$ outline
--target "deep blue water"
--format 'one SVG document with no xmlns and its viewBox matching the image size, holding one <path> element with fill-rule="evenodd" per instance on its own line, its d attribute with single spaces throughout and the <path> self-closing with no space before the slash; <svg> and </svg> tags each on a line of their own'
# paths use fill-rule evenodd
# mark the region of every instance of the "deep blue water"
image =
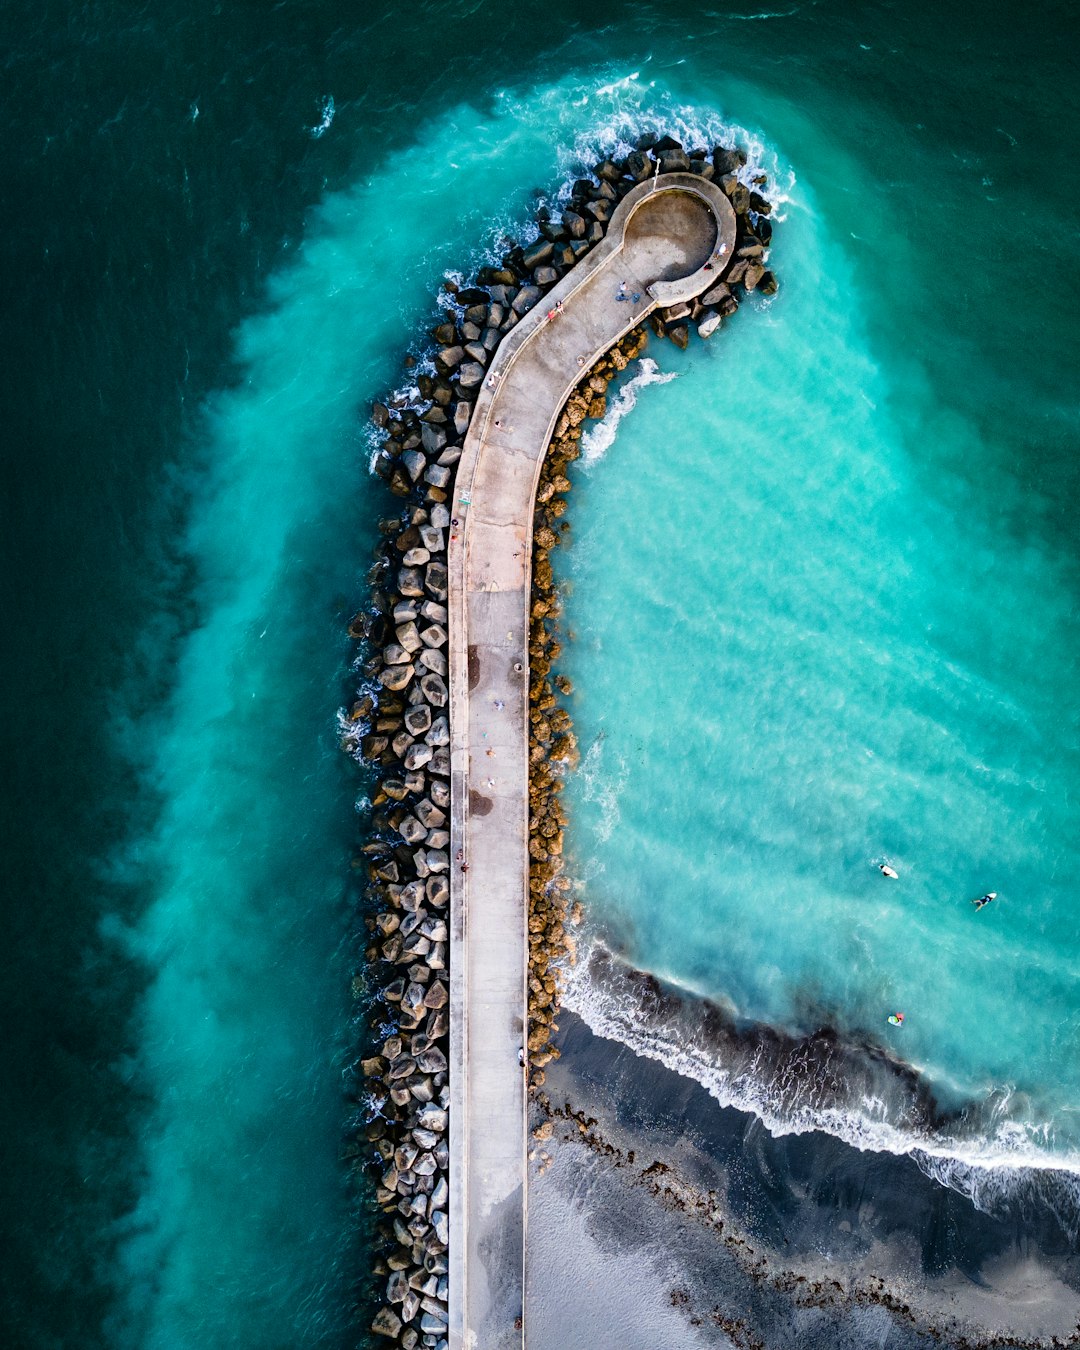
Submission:
<svg viewBox="0 0 1080 1350">
<path fill-rule="evenodd" d="M 344 1073 L 354 1051 L 348 995 L 355 956 L 349 865 L 358 784 L 334 743 L 350 654 L 343 627 L 362 593 L 375 516 L 361 412 L 398 377 L 400 352 L 419 340 L 444 268 L 469 265 L 595 148 L 646 119 L 743 128 L 809 202 L 800 247 L 815 239 L 835 265 L 838 313 L 856 316 L 855 349 L 879 367 L 891 426 L 901 425 L 909 492 L 1004 504 L 993 520 L 1024 565 L 988 558 L 1014 584 L 1047 555 L 1057 559 L 1057 607 L 1040 591 L 1032 643 L 1054 649 L 1048 685 L 1074 645 L 1076 358 L 1075 158 L 1063 129 L 1076 120 L 1067 7 L 1002 5 L 947 19 L 932 5 L 794 5 L 769 14 L 727 7 L 444 4 L 345 11 L 326 2 L 264 7 L 17 3 L 0 14 L 4 99 L 3 513 L 4 907 L 5 1342 L 19 1347 L 348 1345 L 364 1230 L 337 1154 L 351 1108 Z M 983 618 L 956 634 L 958 657 L 1014 665 Z M 796 370 L 784 367 L 756 395 L 780 421 Z M 1075 732 L 1075 704 L 1052 690 L 1063 739 Z M 828 391 L 842 405 L 853 397 L 843 365 Z M 1054 809 L 1068 822 L 1068 755 Z"/>
</svg>

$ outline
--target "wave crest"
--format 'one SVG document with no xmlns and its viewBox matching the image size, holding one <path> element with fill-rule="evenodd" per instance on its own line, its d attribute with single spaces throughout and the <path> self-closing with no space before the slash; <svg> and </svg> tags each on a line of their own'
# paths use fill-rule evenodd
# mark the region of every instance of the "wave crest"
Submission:
<svg viewBox="0 0 1080 1350">
<path fill-rule="evenodd" d="M 764 1024 L 740 1025 L 730 1011 L 675 989 L 619 960 L 597 940 L 568 973 L 562 1001 L 595 1032 L 700 1083 L 721 1104 L 756 1116 L 775 1137 L 821 1130 L 857 1149 L 911 1156 L 925 1174 L 967 1197 L 979 1209 L 999 1216 L 1046 1204 L 1072 1239 L 1080 1232 L 1080 1153 L 1055 1151 L 1053 1128 L 1025 1117 L 1023 1095 L 999 1090 L 956 1110 L 944 1110 L 920 1073 L 873 1042 L 847 1039 L 828 1026 L 801 1037 Z"/>
<path fill-rule="evenodd" d="M 610 404 L 604 417 L 581 437 L 581 466 L 587 469 L 604 457 L 607 451 L 614 442 L 621 420 L 636 406 L 639 390 L 653 384 L 664 384 L 679 377 L 677 372 L 661 372 L 655 360 L 645 357 L 640 360 L 637 373 L 621 387 L 614 401 Z"/>
</svg>

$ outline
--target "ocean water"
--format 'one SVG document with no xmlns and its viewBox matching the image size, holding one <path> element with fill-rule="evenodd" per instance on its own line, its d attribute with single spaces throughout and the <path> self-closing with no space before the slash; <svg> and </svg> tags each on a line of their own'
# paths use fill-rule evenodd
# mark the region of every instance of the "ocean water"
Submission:
<svg viewBox="0 0 1080 1350">
<path fill-rule="evenodd" d="M 574 546 L 562 560 L 574 712 L 585 764 L 571 786 L 573 847 L 593 938 L 632 965 L 725 1010 L 735 1026 L 763 1023 L 799 1038 L 830 1027 L 880 1061 L 882 1072 L 837 1086 L 750 1046 L 687 1049 L 681 1028 L 634 1027 L 634 1013 L 584 959 L 569 1002 L 596 1027 L 630 1039 L 707 1082 L 723 1102 L 758 1111 L 774 1130 L 825 1128 L 860 1146 L 934 1154 L 941 1176 L 959 1177 L 943 1160 L 1002 1166 L 1053 1165 L 1080 1177 L 1079 926 L 1071 895 L 1080 857 L 1075 795 L 1080 773 L 1080 573 L 1068 520 L 1074 483 L 1065 438 L 1077 415 L 1071 385 L 1047 379 L 1048 350 L 1025 351 L 1017 333 L 974 339 L 943 293 L 935 318 L 896 300 L 898 278 L 925 275 L 919 238 L 910 236 L 912 182 L 888 185 L 897 237 L 882 229 L 881 181 L 849 181 L 840 225 L 819 167 L 800 168 L 778 214 L 773 262 L 784 281 L 783 294 L 746 305 L 717 342 L 681 353 L 658 345 L 585 440 L 572 511 Z M 1006 254 L 1019 220 L 1000 184 L 1015 146 L 1000 132 L 1001 152 L 986 153 L 966 191 L 957 183 L 955 251 L 966 273 Z M 888 1060 L 914 1067 L 933 1101 L 916 1103 Z M 931 152 L 907 171 L 940 184 Z M 992 889 L 999 899 L 981 913 L 969 902 Z M 901 874 L 898 882 L 879 875 L 882 860 Z"/>
<path fill-rule="evenodd" d="M 995 1120 L 973 1119 L 967 1135 L 1001 1142 L 998 1117 L 1019 1129 L 1013 1152 L 1069 1163 L 1077 1142 L 1065 1108 L 1074 1069 L 1069 876 L 1076 854 L 1074 420 L 1075 166 L 1061 129 L 1074 105 L 1066 10 L 1003 6 L 942 26 L 936 8 L 818 4 L 778 10 L 468 4 L 372 7 L 354 18 L 327 2 L 267 11 L 172 5 L 5 6 L 4 405 L 5 1010 L 5 1343 L 22 1347 L 353 1346 L 369 1221 L 339 1153 L 354 1108 L 357 1037 L 348 989 L 360 955 L 350 863 L 362 784 L 336 747 L 335 718 L 353 680 L 343 628 L 361 599 L 381 496 L 369 475 L 364 409 L 403 378 L 400 353 L 421 346 L 444 271 L 475 267 L 537 201 L 644 124 L 700 141 L 736 134 L 780 187 L 777 301 L 686 356 L 651 352 L 669 383 L 640 384 L 613 440 L 584 465 L 573 517 L 570 671 L 587 763 L 572 793 L 590 930 L 638 965 L 744 1019 L 797 1032 L 820 1022 L 893 1049 L 954 1105 L 1011 1089 Z M 609 625 L 612 595 L 632 597 L 634 624 Z M 902 1041 L 885 1041 L 882 1012 L 906 1010 Z M 966 900 L 989 886 L 1002 898 L 976 918 Z M 872 868 L 886 854 L 903 876 L 891 891 Z M 612 689 L 622 659 L 639 678 Z"/>
</svg>

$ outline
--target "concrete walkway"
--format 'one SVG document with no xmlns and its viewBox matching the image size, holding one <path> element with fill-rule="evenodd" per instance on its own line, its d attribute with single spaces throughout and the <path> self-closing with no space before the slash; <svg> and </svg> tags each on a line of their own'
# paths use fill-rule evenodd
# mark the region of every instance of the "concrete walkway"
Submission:
<svg viewBox="0 0 1080 1350">
<path fill-rule="evenodd" d="M 523 1317 L 526 1264 L 527 1178 L 526 1071 L 519 1061 L 527 1024 L 528 792 L 528 627 L 533 509 L 540 468 L 559 412 L 578 380 L 609 348 L 653 310 L 700 295 L 719 279 L 720 268 L 702 270 L 720 244 L 725 265 L 735 248 L 735 217 L 721 190 L 693 174 L 670 174 L 635 187 L 614 212 L 605 238 L 504 338 L 489 368 L 498 374 L 497 386 L 483 385 L 459 463 L 452 514 L 461 522 L 449 544 L 451 786 L 451 850 L 462 853 L 468 869 L 452 864 L 450 972 L 451 1049 L 449 1342 L 453 1350 L 494 1350 L 526 1344 Z M 545 315 L 561 299 L 564 310 L 550 322 Z M 636 303 L 616 300 L 622 282 Z"/>
</svg>

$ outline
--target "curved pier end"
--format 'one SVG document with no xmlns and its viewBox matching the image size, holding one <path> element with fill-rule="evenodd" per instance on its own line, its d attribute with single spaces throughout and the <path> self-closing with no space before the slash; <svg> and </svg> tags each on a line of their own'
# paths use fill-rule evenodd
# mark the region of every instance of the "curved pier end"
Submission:
<svg viewBox="0 0 1080 1350">
<path fill-rule="evenodd" d="M 525 1345 L 524 1310 L 527 1210 L 527 1066 L 520 1061 L 527 1033 L 529 752 L 528 748 L 530 571 L 534 504 L 539 474 L 557 417 L 576 383 L 610 347 L 656 309 L 694 299 L 719 280 L 735 249 L 736 221 L 730 201 L 718 187 L 694 174 L 674 173 L 638 185 L 618 204 L 604 239 L 508 333 L 496 352 L 473 415 L 457 470 L 448 553 L 451 768 L 450 1092 L 449 1341 L 452 1350 L 492 1350 Z"/>
</svg>

